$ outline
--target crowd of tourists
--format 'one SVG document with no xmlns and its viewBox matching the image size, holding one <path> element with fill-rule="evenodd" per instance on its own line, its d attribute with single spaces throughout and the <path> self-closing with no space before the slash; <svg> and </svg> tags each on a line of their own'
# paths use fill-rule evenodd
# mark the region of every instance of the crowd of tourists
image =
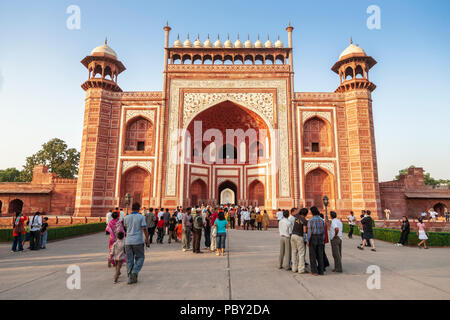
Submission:
<svg viewBox="0 0 450 320">
<path fill-rule="evenodd" d="M 23 252 L 25 243 L 28 241 L 29 245 L 27 249 L 32 250 L 46 249 L 47 242 L 48 228 L 48 217 L 41 218 L 41 212 L 36 212 L 33 216 L 27 217 L 21 211 L 16 212 L 12 228 L 13 238 L 13 242 L 11 252 Z"/>
<path fill-rule="evenodd" d="M 180 242 L 182 252 L 191 251 L 195 254 L 200 254 L 206 252 L 214 252 L 218 256 L 224 256 L 226 246 L 227 228 L 233 229 L 241 227 L 245 230 L 267 230 L 269 223 L 269 217 L 266 209 L 262 212 L 258 206 L 251 206 L 245 207 L 230 205 L 191 207 L 186 208 L 178 207 L 172 212 L 168 209 L 140 208 L 140 203 L 133 203 L 131 214 L 125 215 L 122 209 L 110 210 L 106 215 L 106 232 L 109 236 L 108 243 L 109 248 L 108 267 L 115 267 L 114 282 L 117 282 L 120 275 L 120 270 L 123 264 L 127 263 L 128 284 L 136 283 L 138 274 L 142 267 L 145 257 L 145 252 L 144 244 L 148 246 L 152 243 L 156 234 L 156 243 L 161 244 L 167 239 L 167 243 Z M 202 248 L 202 238 L 204 244 Z"/>
</svg>

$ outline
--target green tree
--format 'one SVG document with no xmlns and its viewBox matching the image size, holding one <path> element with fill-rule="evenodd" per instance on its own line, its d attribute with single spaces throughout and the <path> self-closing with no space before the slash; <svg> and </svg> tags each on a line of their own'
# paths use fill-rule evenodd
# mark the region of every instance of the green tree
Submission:
<svg viewBox="0 0 450 320">
<path fill-rule="evenodd" d="M 430 176 L 430 173 L 428 173 L 424 171 L 424 181 L 425 185 L 429 185 L 434 186 L 441 184 L 446 184 L 450 186 L 450 180 L 442 179 L 436 179 Z M 400 177 L 400 175 L 404 175 L 408 173 L 408 169 L 411 168 L 417 168 L 413 165 L 412 165 L 408 168 L 407 168 L 399 170 L 399 174 L 394 178 L 398 180 Z"/>
<path fill-rule="evenodd" d="M 36 153 L 26 158 L 26 163 L 23 167 L 20 177 L 23 181 L 32 181 L 33 169 L 35 165 L 44 165 L 48 167 L 50 172 L 54 173 L 63 178 L 73 178 L 77 176 L 80 153 L 74 148 L 68 148 L 66 143 L 62 139 L 55 138 L 42 145 L 42 149 Z"/>
<path fill-rule="evenodd" d="M 6 168 L 8 169 L 0 170 L 0 182 L 19 182 L 21 181 L 19 177 L 20 175 L 20 171 L 15 168 Z"/>
</svg>

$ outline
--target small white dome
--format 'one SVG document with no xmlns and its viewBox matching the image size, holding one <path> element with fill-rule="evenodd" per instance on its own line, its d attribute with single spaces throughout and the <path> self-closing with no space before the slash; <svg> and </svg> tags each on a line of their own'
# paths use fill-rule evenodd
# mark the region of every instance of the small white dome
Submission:
<svg viewBox="0 0 450 320">
<path fill-rule="evenodd" d="M 199 48 L 203 47 L 203 43 L 199 40 L 199 36 L 198 34 L 197 39 L 194 43 L 194 48 Z"/>
<path fill-rule="evenodd" d="M 273 44 L 270 40 L 268 35 L 268 37 L 267 40 L 264 45 L 265 48 L 273 48 Z"/>
<path fill-rule="evenodd" d="M 262 43 L 259 39 L 259 35 L 258 38 L 254 45 L 255 48 L 263 48 L 263 44 Z"/>
<path fill-rule="evenodd" d="M 344 56 L 352 54 L 357 54 L 362 56 L 366 56 L 366 54 L 364 50 L 358 46 L 352 43 L 340 54 L 339 59 L 340 61 Z"/>
<path fill-rule="evenodd" d="M 179 38 L 179 34 L 176 41 L 174 41 L 173 46 L 174 47 L 178 48 L 183 46 L 183 45 L 180 39 Z"/>
<path fill-rule="evenodd" d="M 212 42 L 210 41 L 209 34 L 208 37 L 206 41 L 204 43 L 204 47 L 207 48 L 212 48 L 213 46 Z"/>
<path fill-rule="evenodd" d="M 253 46 L 253 44 L 249 38 L 247 38 L 249 39 L 245 41 L 244 47 L 247 48 L 252 48 Z"/>
<path fill-rule="evenodd" d="M 215 41 L 214 46 L 216 48 L 222 48 L 223 46 L 223 45 L 218 35 L 218 39 Z"/>
<path fill-rule="evenodd" d="M 275 43 L 275 47 L 278 48 L 283 48 L 284 46 L 283 42 L 279 39 L 279 36 L 278 39 Z"/>
<path fill-rule="evenodd" d="M 115 58 L 116 59 L 118 58 L 116 52 L 111 48 L 107 45 L 107 41 L 105 39 L 105 44 L 102 45 L 95 48 L 91 51 L 91 55 L 101 55 L 106 54 L 111 56 Z"/>
<path fill-rule="evenodd" d="M 224 43 L 224 47 L 227 48 L 233 48 L 233 44 L 232 43 L 229 39 L 229 35 L 227 35 L 227 39 Z"/>
<path fill-rule="evenodd" d="M 239 38 L 235 41 L 234 46 L 236 48 L 243 48 L 243 44 L 239 39 Z"/>
<path fill-rule="evenodd" d="M 183 46 L 184 47 L 192 47 L 192 43 L 189 39 L 189 33 L 187 36 L 187 39 L 184 41 Z"/>
</svg>

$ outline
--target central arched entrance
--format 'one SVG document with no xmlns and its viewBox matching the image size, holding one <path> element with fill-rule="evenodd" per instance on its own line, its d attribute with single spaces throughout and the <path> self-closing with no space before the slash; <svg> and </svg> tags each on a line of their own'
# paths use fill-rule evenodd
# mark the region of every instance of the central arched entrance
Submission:
<svg viewBox="0 0 450 320">
<path fill-rule="evenodd" d="M 247 183 L 247 176 L 258 172 L 262 180 L 276 188 L 271 182 L 272 178 L 271 173 L 272 155 L 271 126 L 269 121 L 254 109 L 247 108 L 232 101 L 226 100 L 204 109 L 193 117 L 185 126 L 184 141 L 182 154 L 184 162 L 182 175 L 184 180 L 183 186 L 183 206 L 194 205 L 199 199 L 198 194 L 199 186 L 191 183 L 200 178 L 207 182 L 207 204 L 242 203 L 247 203 L 251 194 L 253 202 L 259 202 L 260 206 L 267 202 L 271 203 L 272 193 L 265 194 L 264 186 L 255 183 L 249 195 Z"/>
<path fill-rule="evenodd" d="M 218 189 L 219 199 L 219 204 L 237 204 L 237 187 L 233 182 L 229 181 L 224 181 L 224 182 L 220 184 Z"/>
</svg>

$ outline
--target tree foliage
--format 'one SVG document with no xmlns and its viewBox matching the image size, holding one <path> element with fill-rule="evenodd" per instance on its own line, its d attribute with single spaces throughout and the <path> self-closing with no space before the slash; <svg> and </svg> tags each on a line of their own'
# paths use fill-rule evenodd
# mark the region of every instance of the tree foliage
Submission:
<svg viewBox="0 0 450 320">
<path fill-rule="evenodd" d="M 436 179 L 430 176 L 430 173 L 428 173 L 424 171 L 424 183 L 427 185 L 436 186 L 442 184 L 446 184 L 450 186 L 450 180 L 446 179 Z M 399 179 L 401 175 L 405 175 L 408 173 L 408 169 L 411 168 L 417 168 L 413 165 L 412 165 L 407 168 L 399 170 L 399 174 L 395 177 L 395 179 Z"/>
<path fill-rule="evenodd" d="M 19 178 L 23 181 L 32 181 L 33 169 L 35 165 L 44 165 L 48 167 L 50 172 L 54 173 L 63 178 L 75 178 L 78 172 L 78 168 L 80 153 L 74 148 L 68 148 L 66 143 L 62 140 L 57 138 L 54 138 L 42 145 L 42 149 L 36 153 L 26 158 L 26 164 L 24 165 Z"/>
<path fill-rule="evenodd" d="M 21 181 L 19 175 L 20 177 L 20 171 L 15 168 L 6 168 L 8 169 L 0 170 L 0 182 L 17 182 Z"/>
</svg>

